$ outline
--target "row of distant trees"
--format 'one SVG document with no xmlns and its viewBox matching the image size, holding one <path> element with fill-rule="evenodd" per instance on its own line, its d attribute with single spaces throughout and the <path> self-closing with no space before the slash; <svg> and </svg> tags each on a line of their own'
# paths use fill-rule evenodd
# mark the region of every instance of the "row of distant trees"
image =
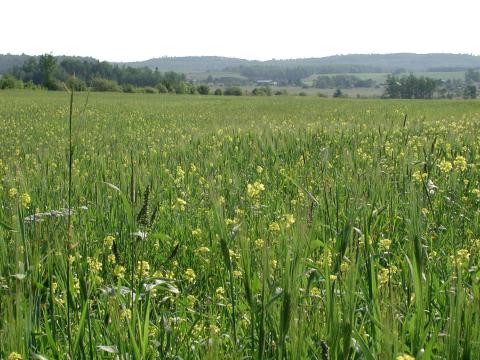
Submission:
<svg viewBox="0 0 480 360">
<path fill-rule="evenodd" d="M 52 54 L 45 54 L 38 57 L 30 57 L 20 66 L 15 67 L 7 74 L 2 77 L 3 87 L 10 86 L 19 87 L 23 81 L 23 87 L 41 87 L 51 90 L 63 89 L 63 82 L 79 91 L 85 90 L 89 87 L 99 91 L 132 91 L 136 88 L 155 89 L 159 92 L 165 92 L 188 93 L 194 91 L 191 85 L 187 82 L 185 74 L 176 73 L 172 71 L 163 73 L 146 67 L 136 68 L 116 65 L 105 62 L 72 58 L 66 58 L 58 62 Z"/>
<path fill-rule="evenodd" d="M 474 70 L 470 70 L 465 73 L 465 82 L 459 79 L 443 81 L 421 76 L 417 77 L 412 74 L 405 76 L 388 75 L 385 84 L 385 90 L 384 97 L 390 98 L 411 99 L 431 99 L 435 97 L 444 98 L 458 97 L 461 96 L 472 99 L 477 97 L 477 89 L 476 82 L 480 82 L 480 73 Z"/>
<path fill-rule="evenodd" d="M 375 86 L 374 80 L 370 79 L 363 79 L 354 75 L 340 74 L 338 75 L 331 75 L 333 76 L 324 75 L 318 76 L 314 83 L 314 87 L 321 89 L 334 88 L 367 88 Z"/>
<path fill-rule="evenodd" d="M 224 70 L 237 73 L 252 81 L 260 79 L 269 79 L 275 81 L 279 84 L 284 85 L 290 85 L 303 86 L 303 79 L 314 74 L 358 73 L 375 72 L 382 72 L 381 68 L 373 66 L 353 65 L 338 64 L 336 65 L 319 65 L 315 66 L 309 65 L 303 65 L 284 67 L 286 66 L 265 65 L 260 64 L 256 65 L 242 65 L 234 67 L 229 67 Z"/>
</svg>

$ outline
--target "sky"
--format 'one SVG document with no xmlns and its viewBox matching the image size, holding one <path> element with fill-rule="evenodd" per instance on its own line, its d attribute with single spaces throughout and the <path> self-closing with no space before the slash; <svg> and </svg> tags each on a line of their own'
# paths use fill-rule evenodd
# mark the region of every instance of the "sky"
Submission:
<svg viewBox="0 0 480 360">
<path fill-rule="evenodd" d="M 478 35 L 478 17 L 480 1 L 476 0 L 306 0 L 174 0 L 81 0 L 0 0 L 0 53 L 37 55 L 42 54 L 91 56 L 106 61 L 135 61 L 164 56 L 190 56 L 213 55 L 263 60 L 272 59 L 319 57 L 338 54 L 412 52 L 420 53 L 441 52 L 462 53 L 480 55 L 480 43 Z"/>
</svg>

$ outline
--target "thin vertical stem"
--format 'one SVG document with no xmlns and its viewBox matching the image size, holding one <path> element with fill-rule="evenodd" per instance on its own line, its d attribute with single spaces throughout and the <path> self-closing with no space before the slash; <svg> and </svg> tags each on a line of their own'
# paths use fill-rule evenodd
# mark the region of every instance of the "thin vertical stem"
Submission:
<svg viewBox="0 0 480 360">
<path fill-rule="evenodd" d="M 68 196 L 68 208 L 67 231 L 67 334 L 69 346 L 69 354 L 71 359 L 73 359 L 72 352 L 71 329 L 70 309 L 71 305 L 70 282 L 71 272 L 70 261 L 70 257 L 72 234 L 71 206 L 72 190 L 72 170 L 73 160 L 72 133 L 72 124 L 73 106 L 74 92 L 73 87 L 70 91 L 70 98 L 69 121 L 69 153 Z"/>
</svg>

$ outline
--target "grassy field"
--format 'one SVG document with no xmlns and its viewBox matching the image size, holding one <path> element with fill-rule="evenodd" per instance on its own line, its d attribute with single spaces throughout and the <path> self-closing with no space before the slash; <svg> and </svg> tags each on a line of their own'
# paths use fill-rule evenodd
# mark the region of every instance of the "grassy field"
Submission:
<svg viewBox="0 0 480 360">
<path fill-rule="evenodd" d="M 2 91 L 0 99 L 0 359 L 356 359 L 474 359 L 480 351 L 479 263 L 480 239 L 480 103 L 476 101 L 407 101 L 328 99 L 313 97 L 217 97 L 90 93 L 75 95 L 71 128 L 69 124 L 69 95 L 57 92 Z"/>
</svg>

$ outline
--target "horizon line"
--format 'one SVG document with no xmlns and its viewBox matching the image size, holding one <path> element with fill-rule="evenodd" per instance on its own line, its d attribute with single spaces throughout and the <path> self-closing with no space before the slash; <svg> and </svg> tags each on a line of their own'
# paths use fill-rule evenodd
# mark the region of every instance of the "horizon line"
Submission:
<svg viewBox="0 0 480 360">
<path fill-rule="evenodd" d="M 368 56 L 383 55 L 397 55 L 401 54 L 410 55 L 463 55 L 476 57 L 480 56 L 480 54 L 468 53 L 438 52 L 428 52 L 424 53 L 410 52 L 392 52 L 352 53 L 345 53 L 320 56 L 297 57 L 281 58 L 276 58 L 274 57 L 264 60 L 240 57 L 217 55 L 185 55 L 181 56 L 175 55 L 163 55 L 140 60 L 107 60 L 98 58 L 91 55 L 78 55 L 56 54 L 52 52 L 46 52 L 39 54 L 26 54 L 28 53 L 15 54 L 7 52 L 8 53 L 1 53 L 0 56 L 26 56 L 37 57 L 46 54 L 50 54 L 56 57 L 68 57 L 91 58 L 103 62 L 103 61 L 111 63 L 139 63 L 152 60 L 170 58 L 170 59 L 181 58 L 200 58 L 202 57 L 207 58 L 209 57 L 241 60 L 262 62 L 275 61 L 306 60 L 309 59 L 319 59 L 333 57 L 364 55 Z"/>
</svg>

